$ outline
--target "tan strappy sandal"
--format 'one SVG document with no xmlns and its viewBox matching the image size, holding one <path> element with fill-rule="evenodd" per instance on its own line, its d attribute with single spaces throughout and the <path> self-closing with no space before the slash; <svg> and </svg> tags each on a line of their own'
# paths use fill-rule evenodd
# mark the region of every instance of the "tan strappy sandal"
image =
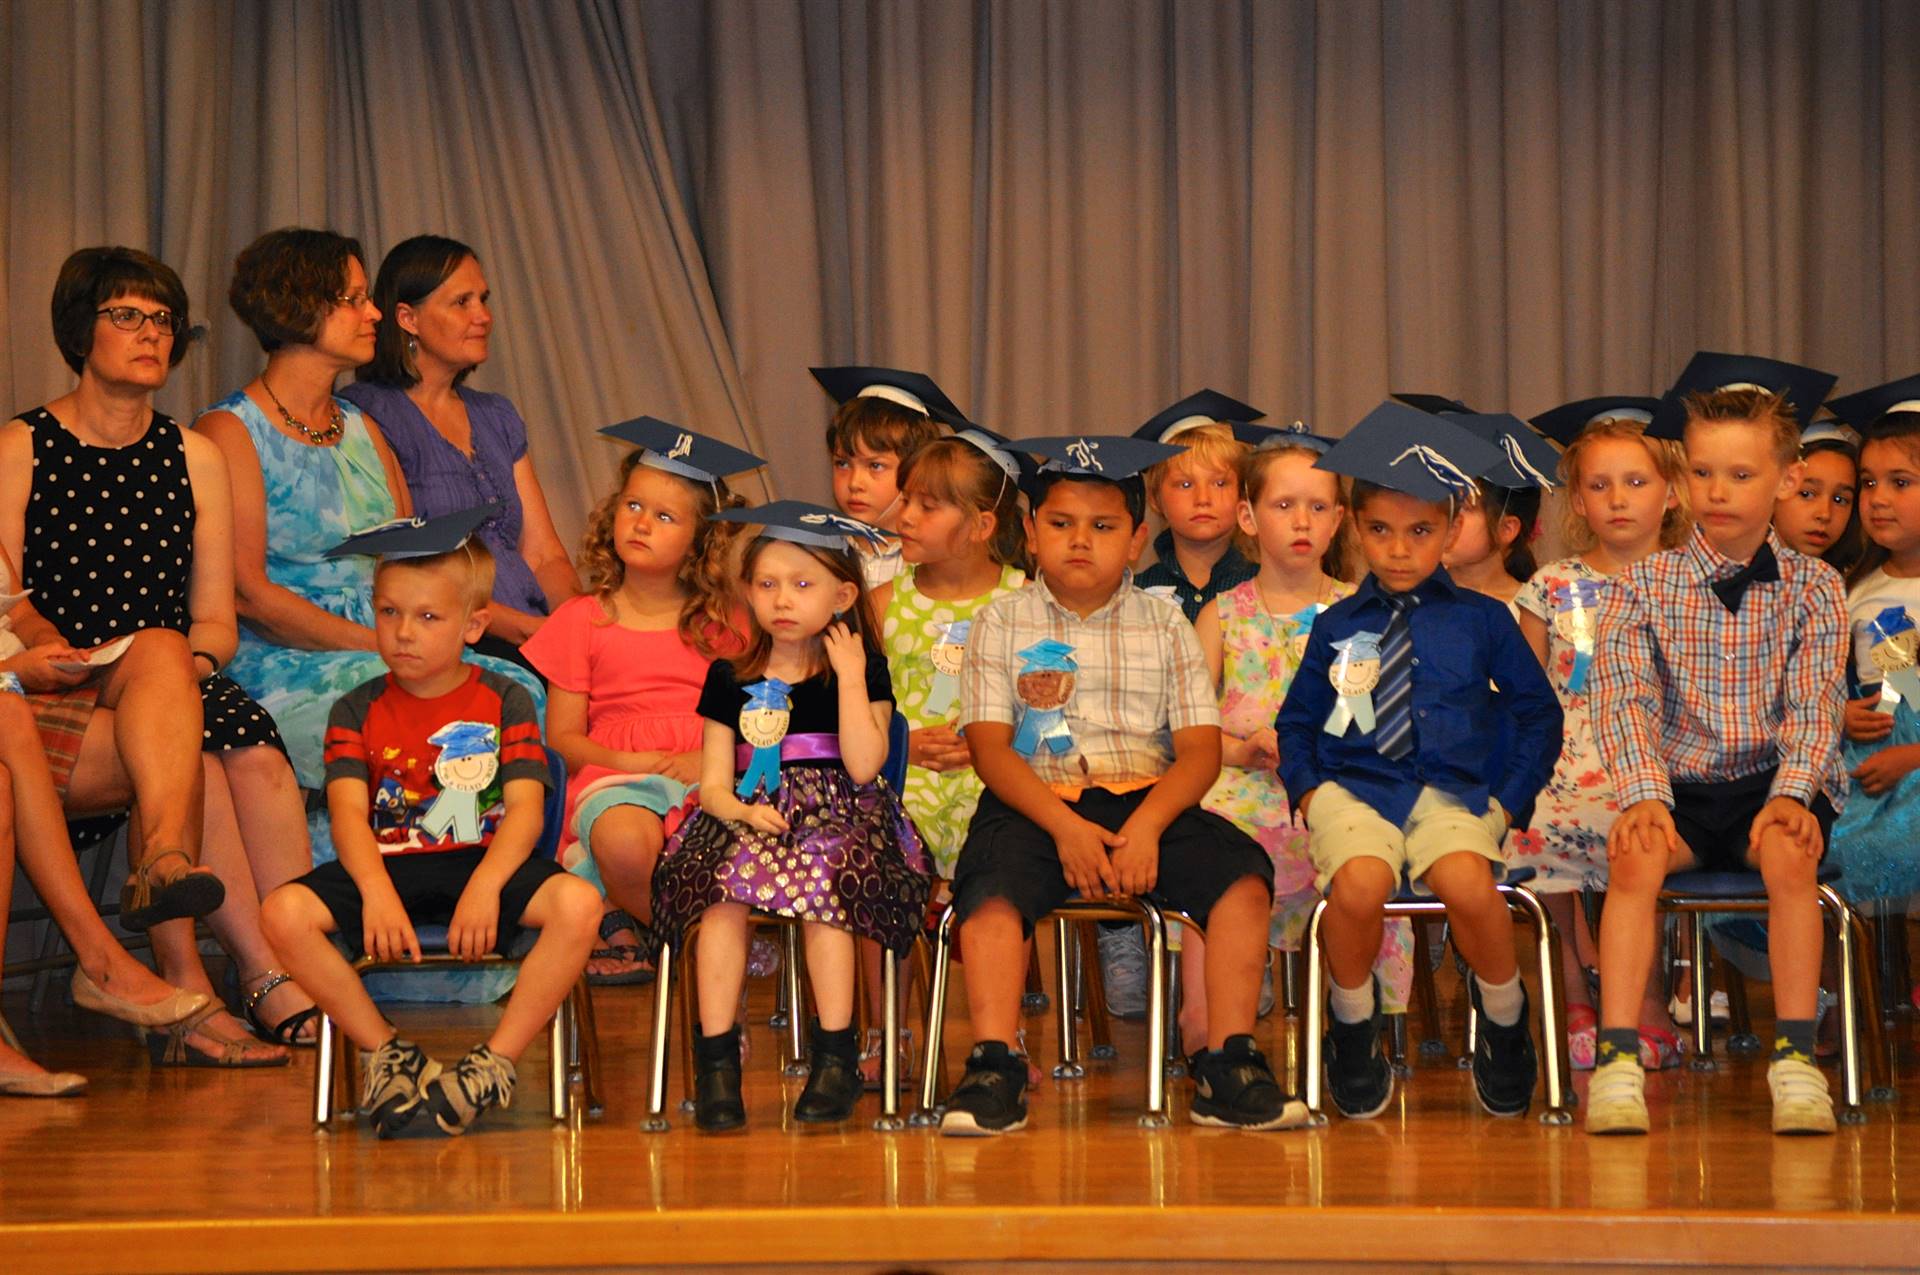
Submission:
<svg viewBox="0 0 1920 1275">
<path fill-rule="evenodd" d="M 249 1048 L 259 1048 L 261 1043 L 246 1035 L 232 1036 L 223 1034 L 208 1025 L 208 1020 L 224 1011 L 224 1006 L 215 1000 L 200 1011 L 163 1031 L 148 1031 L 146 1039 L 153 1066 L 240 1069 L 286 1066 L 291 1060 L 291 1053 L 282 1052 L 274 1056 L 249 1055 Z M 205 1052 L 189 1042 L 188 1037 L 197 1036 L 216 1047 L 216 1052 Z"/>
</svg>

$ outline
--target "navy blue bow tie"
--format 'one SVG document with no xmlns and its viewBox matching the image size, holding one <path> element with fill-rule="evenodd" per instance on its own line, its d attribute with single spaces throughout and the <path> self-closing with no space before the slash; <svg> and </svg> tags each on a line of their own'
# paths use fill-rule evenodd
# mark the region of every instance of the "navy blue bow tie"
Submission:
<svg viewBox="0 0 1920 1275">
<path fill-rule="evenodd" d="M 1755 582 L 1777 582 L 1780 578 L 1777 559 L 1769 543 L 1762 542 L 1752 561 L 1733 575 L 1711 583 L 1711 588 L 1730 612 L 1737 614 L 1748 587 Z"/>
</svg>

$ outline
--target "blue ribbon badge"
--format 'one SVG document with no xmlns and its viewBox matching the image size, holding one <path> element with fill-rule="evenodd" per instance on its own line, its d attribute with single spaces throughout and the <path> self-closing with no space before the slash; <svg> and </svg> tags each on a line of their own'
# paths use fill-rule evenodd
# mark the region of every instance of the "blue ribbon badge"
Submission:
<svg viewBox="0 0 1920 1275">
<path fill-rule="evenodd" d="M 749 699 L 740 712 L 738 723 L 740 737 L 753 747 L 750 765 L 736 785 L 736 793 L 742 800 L 750 800 L 763 784 L 769 797 L 777 793 L 781 784 L 780 745 L 787 733 L 791 714 L 790 685 L 779 678 L 770 677 L 743 688 Z"/>
<path fill-rule="evenodd" d="M 1586 579 L 1573 579 L 1554 586 L 1549 596 L 1554 609 L 1553 630 L 1564 641 L 1573 647 L 1575 656 L 1568 682 L 1568 692 L 1575 694 L 1581 693 L 1596 651 L 1598 614 L 1603 582 Z"/>
<path fill-rule="evenodd" d="M 1357 722 L 1364 733 L 1375 730 L 1375 717 L 1371 693 L 1379 682 L 1382 633 L 1363 631 L 1331 643 L 1337 654 L 1329 670 L 1329 680 L 1341 697 L 1327 718 L 1324 728 L 1327 733 L 1337 736 L 1344 735 L 1350 725 Z"/>
<path fill-rule="evenodd" d="M 1031 758 L 1042 749 L 1053 754 L 1068 753 L 1074 746 L 1064 710 L 1074 691 L 1077 668 L 1072 645 L 1046 638 L 1016 653 L 1024 661 L 1016 680 L 1016 694 L 1022 706 L 1013 746 L 1022 756 Z"/>
<path fill-rule="evenodd" d="M 944 624 L 929 656 L 934 672 L 924 712 L 929 720 L 945 720 L 954 709 L 959 687 L 958 679 L 972 622 L 969 618 Z"/>
<path fill-rule="evenodd" d="M 1914 711 L 1920 711 L 1920 671 L 1915 670 L 1920 654 L 1920 630 L 1903 607 L 1889 606 L 1878 613 L 1866 626 L 1874 644 L 1870 649 L 1871 662 L 1884 674 L 1877 710 L 1891 715 L 1903 699 Z"/>
<path fill-rule="evenodd" d="M 1328 603 L 1314 602 L 1287 617 L 1287 623 L 1294 627 L 1294 633 L 1288 642 L 1293 662 L 1296 667 L 1303 659 L 1313 625 L 1318 615 L 1328 609 Z"/>
</svg>

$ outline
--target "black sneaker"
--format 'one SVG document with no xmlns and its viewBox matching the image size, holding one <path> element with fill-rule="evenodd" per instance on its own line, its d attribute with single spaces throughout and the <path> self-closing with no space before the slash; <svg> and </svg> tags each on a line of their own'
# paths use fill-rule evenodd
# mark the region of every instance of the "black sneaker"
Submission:
<svg viewBox="0 0 1920 1275">
<path fill-rule="evenodd" d="M 1364 1022 L 1349 1025 L 1332 1018 L 1324 1040 L 1328 1091 L 1334 1105 L 1348 1119 L 1368 1119 L 1380 1115 L 1391 1102 L 1394 1084 L 1392 1068 L 1380 1045 L 1382 1019 L 1377 1012 Z"/>
<path fill-rule="evenodd" d="M 1270 1067 L 1249 1034 L 1231 1036 L 1220 1051 L 1204 1050 L 1192 1056 L 1190 1073 L 1195 1091 L 1189 1110 L 1190 1121 L 1200 1125 L 1258 1130 L 1274 1130 L 1303 1126 L 1309 1118 L 1305 1104 L 1290 1097 L 1278 1083 Z"/>
<path fill-rule="evenodd" d="M 1027 1082 L 1026 1061 L 1012 1053 L 1004 1042 L 988 1041 L 977 1044 L 968 1057 L 965 1074 L 945 1103 L 939 1131 L 946 1136 L 988 1136 L 1017 1131 L 1027 1126 L 1027 1109 L 1022 1095 Z"/>
<path fill-rule="evenodd" d="M 794 1120 L 804 1123 L 840 1123 L 850 1118 L 864 1089 L 858 1068 L 858 1046 L 852 1026 L 831 1032 L 823 1030 L 815 1018 L 811 1023 L 808 1079 L 793 1108 Z"/>
<path fill-rule="evenodd" d="M 1487 1113 L 1499 1117 L 1521 1116 L 1528 1111 L 1538 1072 L 1538 1060 L 1529 1027 L 1529 1008 L 1524 989 L 1520 1016 L 1514 1025 L 1504 1027 L 1492 1023 L 1482 1007 L 1477 977 L 1469 977 L 1470 995 L 1478 1015 L 1478 1042 L 1472 1061 L 1472 1072 L 1478 1099 Z"/>
</svg>

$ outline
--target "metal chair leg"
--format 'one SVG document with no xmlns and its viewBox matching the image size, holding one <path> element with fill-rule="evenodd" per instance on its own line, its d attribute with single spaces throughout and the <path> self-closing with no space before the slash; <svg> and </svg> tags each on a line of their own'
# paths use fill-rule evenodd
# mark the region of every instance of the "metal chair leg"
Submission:
<svg viewBox="0 0 1920 1275">
<path fill-rule="evenodd" d="M 1725 1048 L 1730 1057 L 1751 1058 L 1758 1056 L 1764 1046 L 1753 1030 L 1746 978 L 1730 961 L 1722 972 L 1729 1001 L 1729 1032 Z"/>
<path fill-rule="evenodd" d="M 1420 1037 L 1418 1051 L 1421 1057 L 1438 1059 L 1445 1055 L 1446 1047 L 1440 1020 L 1438 999 L 1431 960 L 1427 923 L 1422 917 L 1411 918 L 1415 939 L 1414 948 L 1412 992 L 1420 1007 Z"/>
<path fill-rule="evenodd" d="M 1839 1008 L 1841 1015 L 1841 1057 L 1843 1108 L 1838 1114 L 1841 1123 L 1856 1124 L 1865 1122 L 1861 1070 L 1858 953 L 1855 946 L 1855 928 L 1853 910 L 1831 885 L 1823 884 L 1818 887 L 1821 901 L 1832 920 L 1836 931 L 1840 969 Z"/>
<path fill-rule="evenodd" d="M 697 1002 L 698 994 L 697 961 L 693 939 L 695 929 L 690 928 L 683 936 L 683 944 L 678 957 L 680 967 L 676 981 L 680 1018 L 680 1033 L 679 1050 L 683 1084 L 680 1110 L 691 1114 L 695 1107 L 695 1088 L 696 1070 L 694 1040 L 700 1026 Z"/>
<path fill-rule="evenodd" d="M 1694 948 L 1691 967 L 1695 1045 L 1691 1068 L 1698 1072 L 1711 1072 L 1717 1069 L 1713 1056 L 1711 1009 L 1711 951 L 1708 932 L 1708 913 L 1694 911 L 1689 917 Z"/>
<path fill-rule="evenodd" d="M 675 950 L 671 942 L 663 938 L 660 942 L 656 958 L 656 980 L 654 986 L 653 1022 L 649 1064 L 649 1092 L 647 1112 L 642 1128 L 649 1132 L 666 1132 L 671 1126 L 665 1115 L 669 1035 Z"/>
<path fill-rule="evenodd" d="M 1147 1111 L 1138 1119 L 1141 1127 L 1156 1128 L 1169 1124 L 1165 1051 L 1162 1045 L 1168 1031 L 1170 996 L 1169 991 L 1167 925 L 1159 908 L 1143 899 L 1139 900 L 1147 930 L 1147 949 L 1149 985 L 1147 1034 Z"/>
<path fill-rule="evenodd" d="M 788 1060 L 783 1068 L 783 1074 L 791 1077 L 806 1076 L 809 1071 L 805 1035 L 807 1017 L 805 991 L 802 981 L 800 963 L 801 943 L 798 923 L 783 921 L 780 926 L 783 938 L 785 978 L 789 1008 L 787 1028 Z"/>
<path fill-rule="evenodd" d="M 1077 1056 L 1077 1036 L 1074 1006 L 1074 963 L 1070 946 L 1073 940 L 1071 919 L 1063 915 L 1054 917 L 1054 928 L 1057 982 L 1056 993 L 1060 1009 L 1057 1018 L 1059 1061 L 1051 1073 L 1056 1080 L 1085 1078 L 1085 1070 Z"/>
<path fill-rule="evenodd" d="M 1307 955 L 1305 984 L 1302 989 L 1305 1008 L 1305 1043 L 1301 1052 L 1303 1072 L 1299 1088 L 1314 1124 L 1325 1125 L 1328 1119 L 1322 1109 L 1323 1073 L 1323 1047 L 1325 1004 L 1323 957 L 1320 933 L 1328 902 L 1324 898 L 1316 903 L 1310 915 L 1304 939 L 1304 949 Z M 1416 969 L 1425 963 L 1425 955 L 1421 953 Z"/>
<path fill-rule="evenodd" d="M 905 1129 L 906 1121 L 900 1117 L 899 1034 L 898 957 L 891 949 L 883 953 L 882 968 L 882 990 L 885 1002 L 883 1013 L 884 1028 L 883 1053 L 881 1064 L 882 1113 L 873 1126 L 876 1131 L 889 1132 Z"/>
<path fill-rule="evenodd" d="M 1077 963 L 1085 993 L 1084 1007 L 1091 1038 L 1090 1056 L 1097 1061 L 1117 1059 L 1118 1051 L 1112 1040 L 1110 1011 L 1104 987 L 1104 975 L 1098 952 L 1098 925 L 1078 922 L 1071 927 L 1078 937 Z"/>
<path fill-rule="evenodd" d="M 1510 906 L 1516 906 L 1527 915 L 1533 926 L 1540 986 L 1540 1016 L 1545 1057 L 1546 1108 L 1540 1117 L 1542 1124 L 1561 1125 L 1572 1124 L 1571 1106 L 1574 1100 L 1569 1081 L 1570 1070 L 1563 1013 L 1559 1003 L 1561 992 L 1560 946 L 1554 922 L 1537 895 L 1522 884 L 1504 890 Z"/>
<path fill-rule="evenodd" d="M 1860 1023 L 1863 1032 L 1869 1101 L 1880 1102 L 1891 1101 L 1896 1095 L 1892 1082 L 1890 1054 L 1883 1015 L 1879 965 L 1872 927 L 1861 910 L 1850 908 L 1856 965 L 1859 973 Z"/>
<path fill-rule="evenodd" d="M 570 1092 L 568 1062 L 568 1038 L 572 1001 L 570 996 L 556 1008 L 549 1024 L 548 1039 L 550 1056 L 549 1085 L 550 1117 L 556 1121 L 566 1122 L 570 1109 Z"/>
<path fill-rule="evenodd" d="M 1029 1016 L 1043 1014 L 1050 1008 L 1050 1000 L 1044 984 L 1036 942 L 1029 947 L 1026 980 L 1026 989 L 1022 999 L 1022 1011 Z"/>
<path fill-rule="evenodd" d="M 1294 951 L 1283 951 L 1280 955 L 1280 962 L 1277 974 L 1280 984 L 1281 1001 L 1284 1016 L 1289 1019 L 1297 1018 L 1300 1006 L 1299 987 L 1299 953 Z"/>
<path fill-rule="evenodd" d="M 923 1021 L 923 1037 L 925 1028 L 924 1021 L 931 1021 L 933 985 L 932 956 L 932 943 L 923 932 L 916 940 L 913 951 L 914 973 L 913 981 L 919 986 Z M 943 1092 L 948 1084 L 945 1054 L 938 1054 L 931 1058 L 932 1065 L 938 1069 L 936 1092 Z"/>
<path fill-rule="evenodd" d="M 580 1079 L 589 1117 L 598 1117 L 605 1113 L 604 1098 L 600 1088 L 601 1062 L 597 1024 L 590 983 L 583 977 L 576 986 L 575 994 L 578 1000 L 575 1016 L 576 1030 L 580 1048 Z"/>
<path fill-rule="evenodd" d="M 944 1022 L 950 972 L 951 933 L 954 922 L 954 910 L 950 906 L 943 914 L 937 928 L 934 952 L 931 962 L 931 976 L 925 1033 L 925 1054 L 921 1069 L 921 1088 L 919 1109 L 910 1120 L 912 1124 L 921 1127 L 937 1124 L 942 1075 L 938 1066 L 943 1054 Z"/>
<path fill-rule="evenodd" d="M 329 1130 L 335 1096 L 335 1063 L 339 1042 L 337 1029 L 330 1015 L 322 1012 L 318 1021 L 316 1045 L 316 1070 L 313 1100 L 313 1115 L 315 1124 L 324 1130 Z"/>
</svg>

